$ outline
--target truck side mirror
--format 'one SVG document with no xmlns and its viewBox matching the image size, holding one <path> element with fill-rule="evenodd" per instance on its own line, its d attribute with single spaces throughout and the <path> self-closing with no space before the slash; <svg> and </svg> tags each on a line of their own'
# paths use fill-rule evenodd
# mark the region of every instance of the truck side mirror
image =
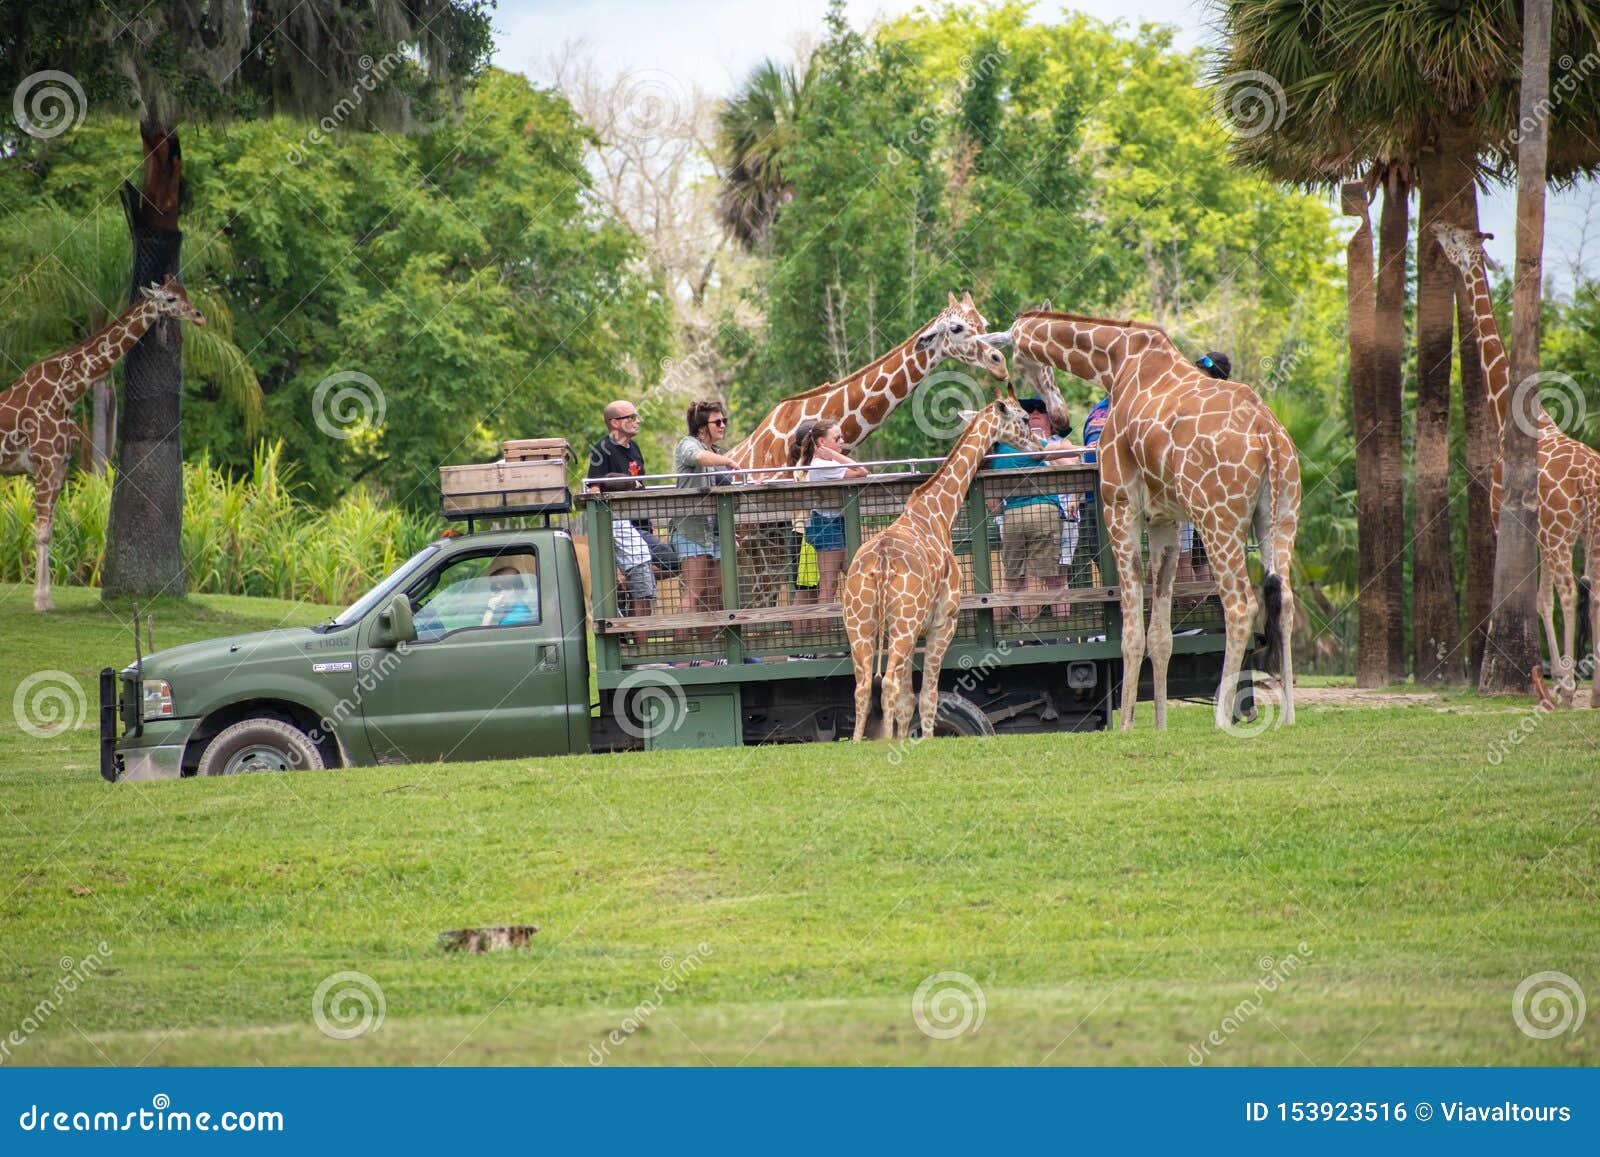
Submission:
<svg viewBox="0 0 1600 1157">
<path fill-rule="evenodd" d="M 379 612 L 370 644 L 375 647 L 392 647 L 399 644 L 413 641 L 417 638 L 409 596 L 403 593 L 397 595 Z"/>
</svg>

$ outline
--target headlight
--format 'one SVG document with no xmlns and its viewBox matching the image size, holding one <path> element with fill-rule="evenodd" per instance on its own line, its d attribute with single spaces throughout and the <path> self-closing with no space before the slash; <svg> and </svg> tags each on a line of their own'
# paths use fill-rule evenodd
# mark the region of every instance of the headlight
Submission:
<svg viewBox="0 0 1600 1157">
<path fill-rule="evenodd" d="M 170 685 L 166 680 L 144 680 L 143 685 L 143 693 L 141 717 L 146 720 L 170 719 L 174 717 L 174 705 Z"/>
</svg>

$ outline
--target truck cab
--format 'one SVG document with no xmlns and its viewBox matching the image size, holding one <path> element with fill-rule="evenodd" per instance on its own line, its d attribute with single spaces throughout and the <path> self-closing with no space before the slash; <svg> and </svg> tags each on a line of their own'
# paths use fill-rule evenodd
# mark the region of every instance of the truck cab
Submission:
<svg viewBox="0 0 1600 1157">
<path fill-rule="evenodd" d="M 308 767 L 485 759 L 579 753 L 589 749 L 589 674 L 581 581 L 572 539 L 564 528 L 545 527 L 443 537 L 417 553 L 347 610 L 315 627 L 296 628 L 209 640 L 151 654 L 119 672 L 102 671 L 102 774 L 109 779 L 134 780 Z"/>
</svg>

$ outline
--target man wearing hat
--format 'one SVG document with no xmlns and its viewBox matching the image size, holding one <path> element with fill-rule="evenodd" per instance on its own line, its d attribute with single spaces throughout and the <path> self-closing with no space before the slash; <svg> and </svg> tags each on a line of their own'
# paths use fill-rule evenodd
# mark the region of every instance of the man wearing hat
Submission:
<svg viewBox="0 0 1600 1157">
<path fill-rule="evenodd" d="M 1078 496 L 1026 491 L 1004 500 L 1001 525 L 1004 589 L 1009 592 L 1040 592 L 1060 585 L 1062 577 L 1060 558 L 1063 547 L 1062 523 L 1064 518 L 1077 519 Z M 1046 403 L 1039 397 L 1021 400 L 1030 428 L 1046 445 L 1046 451 L 1032 455 L 1004 442 L 997 445 L 993 469 L 1022 469 L 1057 461 L 1074 461 L 1079 451 L 1066 441 L 1070 430 L 1053 430 Z M 1015 607 L 1014 615 L 1020 622 L 1031 622 L 1040 613 L 1040 606 Z"/>
</svg>

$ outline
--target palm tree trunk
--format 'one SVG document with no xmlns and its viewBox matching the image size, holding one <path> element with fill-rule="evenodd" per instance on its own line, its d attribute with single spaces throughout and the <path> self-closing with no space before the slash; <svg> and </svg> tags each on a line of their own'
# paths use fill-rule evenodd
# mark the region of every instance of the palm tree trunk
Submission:
<svg viewBox="0 0 1600 1157">
<path fill-rule="evenodd" d="M 181 543 L 182 490 L 181 407 L 182 390 L 181 331 L 178 321 L 162 317 L 127 354 L 124 363 L 124 405 L 108 527 L 102 597 L 184 597 L 186 589 Z M 133 243 L 132 293 L 179 271 L 181 236 L 178 226 L 182 160 L 176 131 L 146 123 L 139 126 L 145 150 L 144 189 L 138 192 L 125 182 L 122 195 Z"/>
<path fill-rule="evenodd" d="M 1520 391 L 1515 383 L 1527 382 L 1539 369 L 1547 135 L 1546 105 L 1550 66 L 1551 0 L 1525 0 L 1524 13 L 1518 177 L 1517 247 L 1514 289 L 1511 375 L 1514 393 L 1503 435 L 1502 495 L 1494 578 L 1493 608 L 1488 629 L 1479 691 L 1490 694 L 1526 694 L 1539 653 L 1536 628 L 1538 487 L 1536 449 L 1537 390 Z"/>
<path fill-rule="evenodd" d="M 1449 494 L 1449 432 L 1455 315 L 1455 274 L 1432 232 L 1434 222 L 1455 219 L 1457 167 L 1443 141 L 1437 149 L 1424 155 L 1418 167 L 1420 193 L 1416 321 L 1417 393 L 1414 465 L 1414 502 L 1416 525 L 1413 573 L 1413 672 L 1418 683 L 1449 683 L 1461 680 L 1459 609 L 1454 576 Z"/>
<path fill-rule="evenodd" d="M 1490 509 L 1490 480 L 1499 448 L 1487 399 L 1475 334 L 1472 299 L 1458 282 L 1456 297 L 1464 423 L 1467 511 L 1466 552 L 1466 639 L 1469 681 L 1476 683 L 1482 663 L 1485 634 L 1492 604 L 1495 539 Z M 1469 188 L 1458 225 L 1474 233 L 1479 229 L 1476 188 Z"/>
<path fill-rule="evenodd" d="M 1389 683 L 1387 632 L 1391 620 L 1380 552 L 1383 502 L 1380 465 L 1374 364 L 1375 280 L 1372 231 L 1368 211 L 1367 185 L 1363 182 L 1350 182 L 1341 187 L 1342 214 L 1359 218 L 1360 224 L 1347 246 L 1347 301 L 1351 394 L 1356 456 L 1359 582 L 1357 652 L 1357 687 L 1382 687 Z"/>
<path fill-rule="evenodd" d="M 1374 537 L 1386 625 L 1387 682 L 1402 681 L 1406 673 L 1404 556 L 1406 547 L 1405 502 L 1403 463 L 1403 375 L 1402 371 L 1410 186 L 1409 175 L 1398 166 L 1390 166 L 1385 178 L 1383 206 L 1379 229 L 1377 292 L 1373 356 L 1376 454 L 1378 458 L 1380 516 Z"/>
</svg>

